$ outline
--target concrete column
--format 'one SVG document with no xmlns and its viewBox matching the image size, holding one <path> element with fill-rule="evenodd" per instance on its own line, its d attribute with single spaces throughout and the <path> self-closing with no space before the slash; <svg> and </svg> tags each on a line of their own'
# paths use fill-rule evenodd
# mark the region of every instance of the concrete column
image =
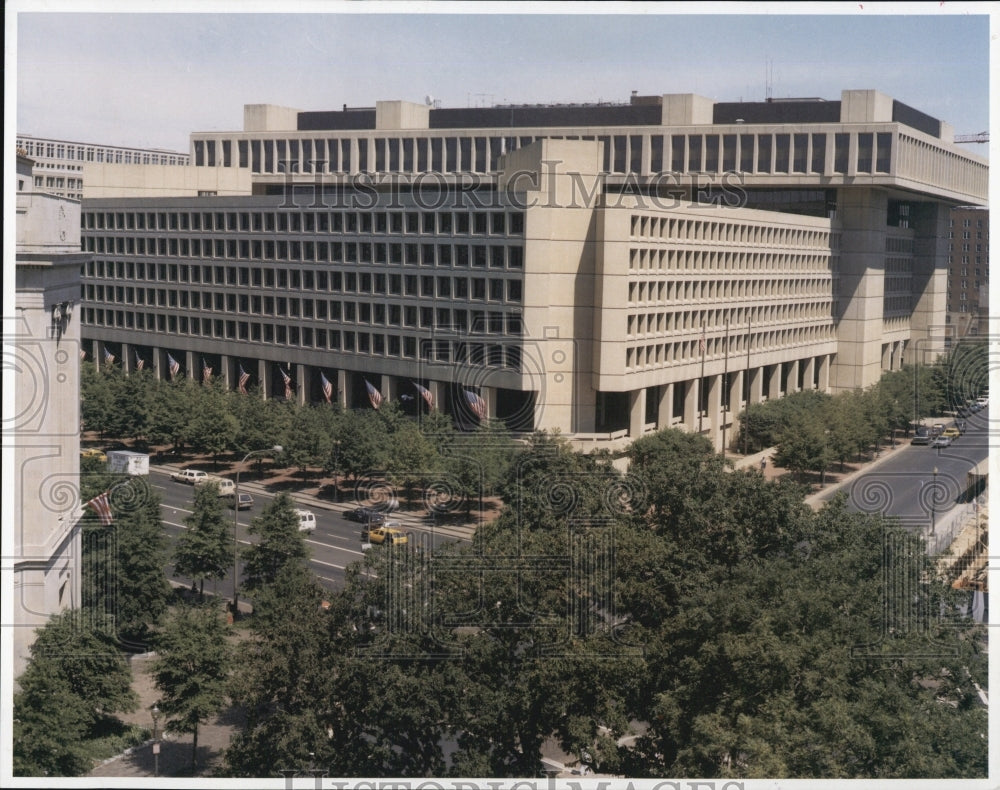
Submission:
<svg viewBox="0 0 1000 790">
<path fill-rule="evenodd" d="M 444 405 L 446 388 L 442 382 L 431 380 L 426 385 L 427 389 L 431 392 L 436 410 L 444 410 Z M 537 403 L 535 407 L 536 413 L 540 407 Z"/>
<path fill-rule="evenodd" d="M 764 367 L 753 367 L 750 372 L 750 381 L 749 385 L 750 393 L 750 398 L 749 403 L 760 403 L 763 399 L 763 391 Z"/>
<path fill-rule="evenodd" d="M 800 361 L 796 359 L 790 362 L 788 368 L 788 376 L 785 390 L 787 395 L 799 391 L 799 383 Z"/>
<path fill-rule="evenodd" d="M 882 370 L 891 370 L 892 355 L 892 344 L 888 343 L 882 344 L 881 362 Z"/>
<path fill-rule="evenodd" d="M 394 376 L 382 376 L 383 383 L 382 392 L 387 400 L 398 400 L 402 387 L 400 379 Z"/>
<path fill-rule="evenodd" d="M 715 450 L 721 450 L 721 430 L 723 417 L 722 412 L 722 374 L 708 376 L 708 395 L 706 409 L 706 421 L 709 426 L 709 437 Z"/>
<path fill-rule="evenodd" d="M 816 361 L 815 357 L 810 357 L 801 361 L 800 364 L 804 365 L 803 388 L 808 390 L 815 389 L 815 365 Z"/>
<path fill-rule="evenodd" d="M 130 354 L 131 349 L 128 343 L 121 343 L 121 363 L 123 372 L 130 373 L 134 371 L 134 358 Z"/>
<path fill-rule="evenodd" d="M 830 388 L 831 355 L 822 355 L 819 359 L 818 384 L 818 389 L 822 392 L 828 392 Z"/>
<path fill-rule="evenodd" d="M 232 383 L 232 358 L 227 355 L 220 355 L 220 365 L 221 369 L 219 373 L 222 377 L 227 391 L 231 389 Z"/>
<path fill-rule="evenodd" d="M 480 388 L 480 395 L 483 399 L 486 405 L 486 411 L 487 419 L 494 418 L 497 412 L 496 405 L 496 387 L 484 387 L 486 386 Z"/>
<path fill-rule="evenodd" d="M 333 400 L 341 406 L 341 408 L 346 410 L 347 406 L 347 392 L 348 392 L 346 372 L 342 369 L 338 369 L 336 373 L 336 379 L 334 383 L 335 390 Z"/>
<path fill-rule="evenodd" d="M 672 422 L 673 412 L 674 383 L 672 382 L 660 386 L 657 417 L 657 429 L 669 428 Z"/>
<path fill-rule="evenodd" d="M 949 212 L 946 206 L 928 203 L 915 205 L 911 210 L 911 226 L 915 230 L 912 291 L 917 297 L 911 317 L 911 338 L 918 344 L 915 350 L 917 358 L 930 360 L 944 352 L 944 318 L 946 306 L 948 241 L 948 228 Z"/>
<path fill-rule="evenodd" d="M 184 364 L 185 368 L 185 374 L 189 379 L 196 380 L 195 363 L 195 355 L 193 351 L 188 351 L 184 353 L 185 360 Z M 199 367 L 197 374 L 200 377 L 200 369 Z"/>
<path fill-rule="evenodd" d="M 629 436 L 634 439 L 642 436 L 644 431 L 646 403 L 646 388 L 641 388 L 629 392 Z"/>
<path fill-rule="evenodd" d="M 881 342 L 883 323 L 883 310 L 887 191 L 880 189 L 855 188 L 838 190 L 838 214 L 842 221 L 841 248 L 836 279 L 839 313 L 835 318 L 838 329 L 838 352 L 831 372 L 833 392 L 865 388 L 877 382 L 881 375 Z M 856 167 L 857 135 L 851 134 L 851 168 Z M 918 287 L 915 271 L 914 288 Z"/>
<path fill-rule="evenodd" d="M 742 407 L 742 402 L 744 394 L 744 371 L 730 372 L 728 400 L 729 419 L 734 423 Z"/>
<path fill-rule="evenodd" d="M 782 366 L 780 363 L 775 365 L 766 366 L 769 374 L 769 380 L 768 399 L 772 401 L 781 397 L 782 375 Z"/>
<path fill-rule="evenodd" d="M 684 409 L 683 422 L 687 429 L 692 432 L 697 432 L 698 428 L 698 379 L 691 379 L 686 381 L 681 385 L 685 387 L 684 400 Z"/>
<path fill-rule="evenodd" d="M 268 374 L 269 372 L 270 363 L 264 360 L 259 360 L 258 365 L 257 378 L 261 393 L 262 400 L 266 400 L 270 398 L 271 382 Z"/>
<path fill-rule="evenodd" d="M 308 395 L 311 391 L 310 385 L 312 376 L 306 365 L 298 364 L 293 364 L 291 374 L 296 390 L 296 401 L 300 406 L 305 405 Z"/>
</svg>

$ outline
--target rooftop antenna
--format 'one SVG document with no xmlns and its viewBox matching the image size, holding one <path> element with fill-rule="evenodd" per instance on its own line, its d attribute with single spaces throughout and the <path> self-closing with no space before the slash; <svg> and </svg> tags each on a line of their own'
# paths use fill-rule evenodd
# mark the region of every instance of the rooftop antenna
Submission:
<svg viewBox="0 0 1000 790">
<path fill-rule="evenodd" d="M 771 101 L 772 97 L 772 93 L 773 63 L 770 58 L 765 58 L 765 101 Z"/>
</svg>

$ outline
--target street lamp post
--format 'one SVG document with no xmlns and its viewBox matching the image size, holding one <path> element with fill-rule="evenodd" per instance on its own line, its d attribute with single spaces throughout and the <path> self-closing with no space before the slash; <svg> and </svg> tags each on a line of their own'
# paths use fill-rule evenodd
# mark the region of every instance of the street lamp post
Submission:
<svg viewBox="0 0 1000 790">
<path fill-rule="evenodd" d="M 931 535 L 936 534 L 936 497 L 937 495 L 936 480 L 938 473 L 938 468 L 934 466 L 933 473 L 934 482 L 931 493 L 932 530 Z"/>
<path fill-rule="evenodd" d="M 244 464 L 252 457 L 258 455 L 262 456 L 270 454 L 278 455 L 283 451 L 283 447 L 275 444 L 272 448 L 253 451 L 246 454 L 238 466 L 236 471 L 234 491 L 234 557 L 233 580 L 233 596 L 232 611 L 234 622 L 238 613 L 238 534 L 240 505 L 239 492 L 241 471 Z"/>
<path fill-rule="evenodd" d="M 153 721 L 153 744 L 152 748 L 154 759 L 154 777 L 158 777 L 158 764 L 160 748 L 160 740 L 159 723 L 162 714 L 155 702 L 151 710 L 151 714 Z"/>
</svg>

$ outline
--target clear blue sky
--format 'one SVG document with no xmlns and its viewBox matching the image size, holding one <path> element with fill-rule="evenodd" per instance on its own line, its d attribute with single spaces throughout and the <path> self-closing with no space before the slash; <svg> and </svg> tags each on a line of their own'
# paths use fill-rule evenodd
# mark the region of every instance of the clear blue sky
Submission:
<svg viewBox="0 0 1000 790">
<path fill-rule="evenodd" d="M 244 103 L 275 103 L 307 110 L 373 105 L 378 98 L 422 101 L 429 93 L 447 107 L 513 102 L 627 101 L 632 89 L 644 94 L 696 92 L 719 101 L 762 101 L 770 73 L 771 95 L 839 99 L 842 88 L 874 88 L 954 125 L 957 134 L 988 130 L 989 15 L 997 3 L 870 4 L 866 3 L 671 5 L 577 5 L 501 4 L 486 7 L 459 4 L 387 3 L 350 4 L 170 5 L 182 9 L 212 9 L 210 13 L 136 13 L 129 9 L 163 10 L 165 3 L 43 5 L 61 11 L 40 13 L 41 2 L 15 2 L 7 7 L 8 38 L 13 10 L 17 12 L 16 60 L 8 53 L 8 67 L 16 65 L 16 131 L 75 140 L 187 150 L 189 131 L 240 130 Z M 250 7 L 282 13 L 218 13 Z M 985 157 L 985 145 L 970 149 Z"/>
</svg>

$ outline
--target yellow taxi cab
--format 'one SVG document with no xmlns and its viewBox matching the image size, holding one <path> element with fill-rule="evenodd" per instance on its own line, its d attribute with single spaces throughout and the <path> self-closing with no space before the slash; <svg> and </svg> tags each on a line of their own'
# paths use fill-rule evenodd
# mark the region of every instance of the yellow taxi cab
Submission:
<svg viewBox="0 0 1000 790">
<path fill-rule="evenodd" d="M 102 462 L 107 462 L 107 457 L 104 451 L 98 448 L 87 448 L 80 451 L 81 458 L 96 458 Z"/>
<path fill-rule="evenodd" d="M 961 434 L 961 431 L 956 427 L 952 426 L 947 428 L 942 432 L 942 436 L 954 439 L 958 438 Z"/>
<path fill-rule="evenodd" d="M 392 521 L 388 524 L 371 527 L 368 531 L 367 537 L 362 535 L 363 539 L 372 544 L 402 545 L 408 543 L 408 536 L 397 526 L 392 526 Z"/>
</svg>

